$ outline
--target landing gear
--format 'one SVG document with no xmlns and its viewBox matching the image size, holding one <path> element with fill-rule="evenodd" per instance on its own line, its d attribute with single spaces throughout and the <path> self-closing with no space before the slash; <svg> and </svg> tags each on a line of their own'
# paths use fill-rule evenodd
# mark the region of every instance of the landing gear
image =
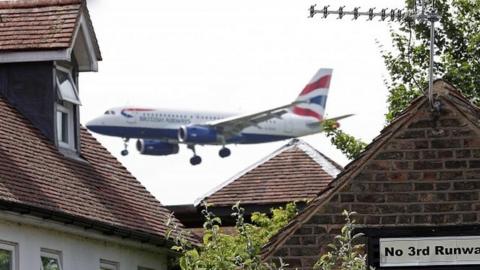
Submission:
<svg viewBox="0 0 480 270">
<path fill-rule="evenodd" d="M 190 160 L 191 165 L 194 166 L 200 164 L 202 161 L 201 157 L 196 154 L 195 147 L 194 145 L 188 145 L 187 148 L 188 148 L 192 151 L 194 155 Z"/>
<path fill-rule="evenodd" d="M 230 156 L 231 152 L 229 148 L 223 147 L 222 147 L 219 152 L 219 156 L 222 158 L 224 158 Z"/>
<path fill-rule="evenodd" d="M 195 166 L 196 165 L 200 164 L 202 160 L 200 156 L 196 155 L 194 155 L 190 160 L 191 165 Z"/>
<path fill-rule="evenodd" d="M 222 147 L 219 151 L 219 153 L 218 153 L 221 158 L 225 158 L 231 155 L 231 152 L 229 148 L 225 147 L 225 145 L 226 141 L 224 136 L 221 136 L 220 139 L 221 139 Z"/>
<path fill-rule="evenodd" d="M 129 138 L 123 138 L 124 144 L 124 150 L 121 151 L 121 155 L 123 156 L 127 156 L 129 154 L 128 147 Z"/>
</svg>

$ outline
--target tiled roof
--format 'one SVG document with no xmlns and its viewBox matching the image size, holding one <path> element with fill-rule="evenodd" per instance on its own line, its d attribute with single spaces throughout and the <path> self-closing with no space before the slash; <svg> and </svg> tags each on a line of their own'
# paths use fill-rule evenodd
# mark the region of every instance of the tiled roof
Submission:
<svg viewBox="0 0 480 270">
<path fill-rule="evenodd" d="M 0 1 L 0 51 L 42 50 L 51 49 L 65 49 L 70 47 L 75 34 L 81 12 L 85 15 L 89 30 L 94 41 L 95 51 L 99 60 L 101 58 L 100 53 L 89 17 L 85 2 L 80 0 L 14 0 L 12 1 Z"/>
<path fill-rule="evenodd" d="M 33 209 L 31 214 L 47 212 L 54 216 L 70 217 L 73 224 L 79 220 L 86 224 L 90 223 L 99 225 L 111 234 L 121 230 L 126 238 L 132 235 L 140 235 L 145 236 L 145 241 L 155 240 L 157 244 L 164 240 L 167 229 L 165 224 L 171 212 L 165 208 L 101 145 L 96 141 L 86 129 L 81 128 L 81 153 L 83 160 L 76 160 L 65 157 L 48 139 L 14 108 L 7 101 L 0 97 L 0 165 L 0 209 L 10 209 L 5 206 L 16 205 L 23 209 Z M 181 225 L 175 218 L 174 223 Z"/>
<path fill-rule="evenodd" d="M 341 167 L 306 143 L 299 140 L 295 139 L 265 158 L 224 183 L 202 198 L 197 200 L 197 204 L 204 201 L 215 206 L 230 206 L 239 201 L 243 204 L 260 204 L 283 203 L 313 199 L 329 184 L 342 169 Z"/>
<path fill-rule="evenodd" d="M 417 113 L 420 108 L 429 102 L 427 96 L 420 96 L 411 102 L 407 108 L 387 126 L 378 135 L 355 160 L 351 161 L 339 175 L 313 200 L 295 217 L 283 228 L 275 235 L 270 240 L 263 248 L 262 253 L 262 257 L 266 259 L 278 249 L 288 237 L 292 234 L 313 216 L 326 202 L 353 179 L 357 174 L 361 172 L 367 162 L 374 157 L 377 153 L 386 143 L 403 129 Z M 464 117 L 470 120 L 472 124 L 479 128 L 480 109 L 476 107 L 469 101 L 454 87 L 440 79 L 435 81 L 433 87 L 434 95 L 440 99 L 451 104 L 460 111 L 462 112 Z"/>
</svg>

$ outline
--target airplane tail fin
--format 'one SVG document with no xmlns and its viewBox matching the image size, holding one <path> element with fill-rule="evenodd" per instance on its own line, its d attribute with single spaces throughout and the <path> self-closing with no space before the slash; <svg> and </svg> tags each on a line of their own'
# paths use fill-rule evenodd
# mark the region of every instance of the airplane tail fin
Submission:
<svg viewBox="0 0 480 270">
<path fill-rule="evenodd" d="M 325 110 L 329 88 L 333 69 L 328 69 L 322 68 L 316 73 L 310 81 L 304 88 L 300 94 L 297 98 L 295 103 L 299 102 L 291 110 L 292 113 L 300 116 L 311 117 L 317 118 L 320 122 L 324 119 Z"/>
</svg>

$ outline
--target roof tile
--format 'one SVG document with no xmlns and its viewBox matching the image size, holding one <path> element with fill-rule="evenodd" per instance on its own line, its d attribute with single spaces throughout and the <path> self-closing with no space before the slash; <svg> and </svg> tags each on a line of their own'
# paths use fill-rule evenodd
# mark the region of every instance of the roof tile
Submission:
<svg viewBox="0 0 480 270">
<path fill-rule="evenodd" d="M 0 51 L 48 50 L 66 49 L 71 47 L 79 21 L 80 15 L 83 14 L 92 40 L 97 60 L 101 60 L 101 56 L 97 41 L 86 5 L 86 0 L 14 0 L 10 1 L 0 1 Z"/>
<path fill-rule="evenodd" d="M 289 143 L 270 155 L 260 162 L 252 166 L 238 175 L 232 178 L 198 201 L 206 201 L 210 204 L 217 206 L 230 206 L 239 201 L 243 204 L 256 204 L 285 203 L 295 201 L 308 200 L 316 197 L 333 179 L 338 174 L 342 168 L 319 152 L 304 142 L 296 139 Z"/>
<path fill-rule="evenodd" d="M 0 35 L 0 50 L 18 50 L 41 49 L 60 49 L 70 47 L 75 30 L 77 21 L 81 10 L 81 5 L 79 1 L 65 1 L 63 5 L 49 6 L 45 5 L 53 1 L 10 1 L 4 4 L 0 4 Z"/>
<path fill-rule="evenodd" d="M 95 221 L 120 228 L 143 233 L 157 237 L 164 238 L 168 228 L 165 224 L 171 212 L 163 207 L 109 152 L 95 140 L 86 129 L 81 128 L 81 151 L 84 161 L 68 159 L 24 117 L 4 99 L 0 98 L 0 164 L 0 201 L 18 203 L 24 205 L 37 207 L 72 216 Z M 181 227 L 180 222 L 173 220 Z"/>
</svg>

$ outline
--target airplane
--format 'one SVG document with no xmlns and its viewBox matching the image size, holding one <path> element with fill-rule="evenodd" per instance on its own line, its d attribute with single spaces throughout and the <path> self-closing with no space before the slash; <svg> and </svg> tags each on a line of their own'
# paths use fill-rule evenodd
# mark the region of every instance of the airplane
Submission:
<svg viewBox="0 0 480 270">
<path fill-rule="evenodd" d="M 323 128 L 321 124 L 324 120 L 324 115 L 332 72 L 332 69 L 320 69 L 305 87 L 295 101 L 289 104 L 251 114 L 239 115 L 233 113 L 159 109 L 126 106 L 109 109 L 101 116 L 89 121 L 85 126 L 94 133 L 124 138 L 124 150 L 120 151 L 123 156 L 128 155 L 128 143 L 130 138 L 137 138 L 136 149 L 143 155 L 170 155 L 179 153 L 179 144 L 186 144 L 187 148 L 193 151 L 193 156 L 190 160 L 191 165 L 199 165 L 203 159 L 196 153 L 195 145 L 216 145 L 221 146 L 219 156 L 223 158 L 230 156 L 231 152 L 225 145 L 232 144 L 253 144 L 277 141 L 319 133 Z M 338 117 L 329 119 L 335 121 L 352 116 L 352 113 Z"/>
</svg>

